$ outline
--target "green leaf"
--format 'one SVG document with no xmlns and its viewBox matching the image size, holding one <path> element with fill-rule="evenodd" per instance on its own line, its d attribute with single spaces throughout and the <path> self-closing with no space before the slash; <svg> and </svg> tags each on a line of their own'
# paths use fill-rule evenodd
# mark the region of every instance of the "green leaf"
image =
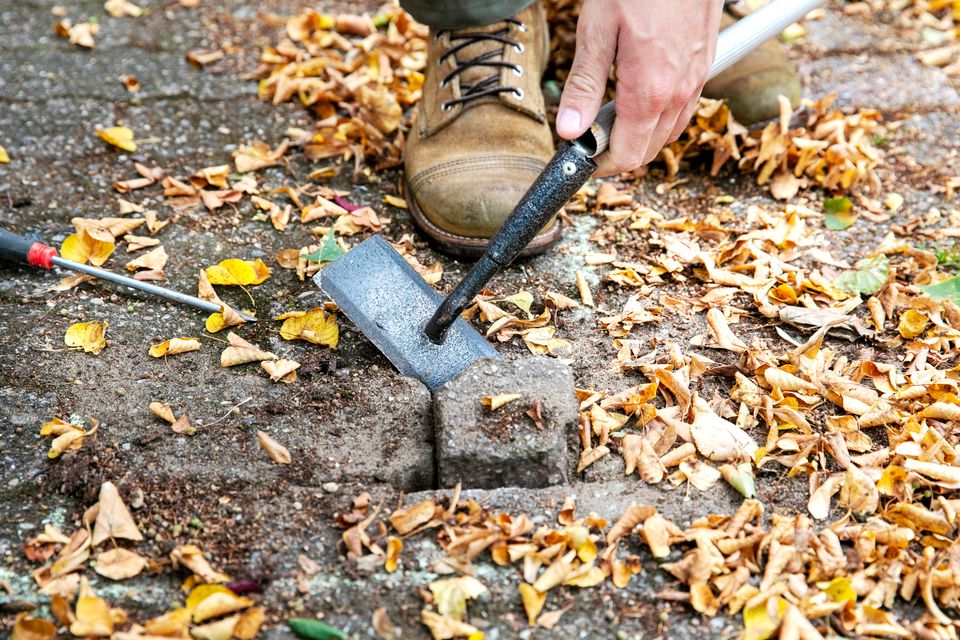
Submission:
<svg viewBox="0 0 960 640">
<path fill-rule="evenodd" d="M 847 229 L 854 224 L 858 217 L 852 210 L 853 204 L 850 200 L 844 197 L 832 198 L 824 202 L 823 206 L 825 213 L 825 225 L 828 229 L 836 231 Z"/>
<path fill-rule="evenodd" d="M 503 298 L 491 301 L 494 302 L 510 302 L 527 314 L 528 318 L 532 318 L 531 307 L 533 301 L 533 297 L 528 291 L 520 291 L 519 293 Z"/>
<path fill-rule="evenodd" d="M 336 241 L 333 228 L 331 227 L 326 237 L 317 250 L 304 256 L 307 261 L 319 263 L 331 262 L 345 253 L 345 252 Z"/>
<path fill-rule="evenodd" d="M 885 255 L 880 255 L 874 257 L 861 260 L 854 265 L 854 269 L 843 273 L 836 279 L 835 284 L 839 289 L 852 293 L 856 293 L 870 295 L 879 291 L 888 280 L 890 273 L 890 267 L 889 262 Z"/>
<path fill-rule="evenodd" d="M 949 300 L 960 305 L 960 275 L 957 275 L 933 285 L 921 286 L 920 289 L 927 295 L 936 300 Z"/>
<path fill-rule="evenodd" d="M 344 632 L 321 621 L 313 619 L 297 618 L 290 618 L 287 622 L 292 631 L 299 636 L 308 640 L 349 640 L 349 637 Z"/>
</svg>

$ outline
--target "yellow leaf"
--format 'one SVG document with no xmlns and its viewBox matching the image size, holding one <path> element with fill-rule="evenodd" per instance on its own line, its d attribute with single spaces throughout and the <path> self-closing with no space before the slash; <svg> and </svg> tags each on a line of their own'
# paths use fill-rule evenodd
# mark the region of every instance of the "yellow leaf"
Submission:
<svg viewBox="0 0 960 640">
<path fill-rule="evenodd" d="M 317 344 L 334 348 L 338 345 L 339 329 L 333 314 L 326 313 L 322 308 L 318 307 L 306 312 L 290 312 L 277 317 L 279 321 L 281 318 L 284 322 L 280 329 L 280 336 L 286 340 L 302 339 Z"/>
<path fill-rule="evenodd" d="M 260 362 L 262 367 L 268 374 L 273 382 L 293 383 L 297 378 L 296 370 L 301 366 L 298 362 L 286 359 L 270 360 Z"/>
<path fill-rule="evenodd" d="M 822 590 L 836 602 L 856 602 L 857 596 L 853 588 L 849 577 L 837 577 L 832 580 Z"/>
<path fill-rule="evenodd" d="M 115 243 L 101 238 L 96 238 L 85 228 L 69 236 L 63 241 L 60 252 L 62 257 L 82 264 L 88 262 L 96 266 L 102 266 L 115 249 Z"/>
<path fill-rule="evenodd" d="M 206 330 L 210 333 L 215 333 L 220 331 L 225 328 L 241 325 L 246 322 L 240 314 L 226 304 L 221 304 L 222 312 L 213 313 L 207 319 L 205 323 Z"/>
<path fill-rule="evenodd" d="M 403 540 L 395 536 L 389 536 L 387 543 L 387 550 L 385 562 L 385 570 L 389 573 L 396 571 L 398 567 L 398 559 L 403 547 Z"/>
<path fill-rule="evenodd" d="M 542 593 L 533 588 L 530 584 L 524 583 L 520 583 L 519 589 L 526 614 L 527 614 L 529 626 L 534 626 L 539 615 L 545 603 L 547 595 L 546 593 Z"/>
<path fill-rule="evenodd" d="M 196 640 L 231 640 L 234 636 L 234 629 L 239 622 L 241 617 L 238 613 L 231 616 L 202 625 L 193 627 L 190 631 L 190 636 Z"/>
<path fill-rule="evenodd" d="M 236 285 L 243 286 L 260 284 L 270 276 L 270 269 L 259 259 L 252 261 L 245 261 L 237 259 L 228 259 L 206 269 L 206 275 L 211 285 Z"/>
<path fill-rule="evenodd" d="M 190 619 L 190 613 L 187 608 L 183 607 L 168 612 L 160 616 L 147 621 L 144 625 L 144 632 L 151 635 L 175 637 L 184 637 L 187 631 Z"/>
<path fill-rule="evenodd" d="M 138 149 L 134 139 L 134 133 L 131 129 L 124 127 L 113 127 L 105 129 L 98 129 L 97 134 L 108 143 L 125 151 L 134 152 Z"/>
<path fill-rule="evenodd" d="M 154 357 L 158 358 L 170 355 L 175 355 L 187 352 L 199 350 L 201 346 L 200 340 L 194 338 L 172 338 L 161 343 L 150 347 L 149 354 Z"/>
<path fill-rule="evenodd" d="M 237 640 L 253 640 L 257 635 L 261 626 L 265 620 L 265 609 L 259 606 L 255 606 L 244 612 L 235 626 L 232 633 Z"/>
<path fill-rule="evenodd" d="M 35 618 L 26 613 L 22 613 L 17 616 L 16 621 L 13 627 L 12 640 L 54 640 L 56 637 L 56 625 L 50 621 L 42 618 Z"/>
<path fill-rule="evenodd" d="M 221 367 L 228 367 L 252 362 L 277 359 L 277 355 L 262 350 L 242 338 L 231 332 L 227 337 L 230 346 L 221 353 Z"/>
<path fill-rule="evenodd" d="M 765 600 L 758 604 L 744 609 L 743 614 L 744 627 L 743 640 L 766 640 L 771 637 L 778 627 L 787 607 L 787 603 L 779 597 L 775 599 Z M 771 604 L 776 608 L 771 616 Z"/>
<path fill-rule="evenodd" d="M 170 554 L 170 558 L 174 562 L 174 566 L 182 565 L 190 570 L 206 583 L 221 583 L 229 580 L 229 576 L 221 572 L 214 570 L 204 556 L 202 551 L 197 545 L 189 544 L 175 548 Z M 188 609 L 190 606 L 189 599 L 187 603 Z"/>
<path fill-rule="evenodd" d="M 481 400 L 481 404 L 490 408 L 492 412 L 503 406 L 522 397 L 521 394 L 499 394 L 492 396 L 484 396 Z"/>
<path fill-rule="evenodd" d="M 69 630 L 75 636 L 86 636 L 101 637 L 113 635 L 113 621 L 109 605 L 95 594 L 89 586 L 86 577 L 82 577 L 75 611 L 76 621 L 71 624 Z"/>
<path fill-rule="evenodd" d="M 898 330 L 901 336 L 908 339 L 916 337 L 923 333 L 927 326 L 929 321 L 925 315 L 913 309 L 910 309 L 901 315 L 898 326 Z"/>
<path fill-rule="evenodd" d="M 197 623 L 244 609 L 255 603 L 250 599 L 236 594 L 229 589 L 220 585 L 203 584 L 194 589 L 188 598 L 186 605 L 192 616 L 193 623 Z"/>
<path fill-rule="evenodd" d="M 428 627 L 434 640 L 444 640 L 466 636 L 468 640 L 483 640 L 484 636 L 483 632 L 469 624 L 423 609 L 421 612 L 421 619 L 424 625 Z"/>
<path fill-rule="evenodd" d="M 3 146 L 0 146 L 0 163 L 9 163 L 10 159 L 8 154 L 6 150 Z"/>
<path fill-rule="evenodd" d="M 107 322 L 93 321 L 95 322 L 78 323 L 71 325 L 66 332 L 64 339 L 65 344 L 69 347 L 82 348 L 85 352 L 99 355 L 106 345 L 105 338 L 105 332 L 108 326 Z"/>
</svg>

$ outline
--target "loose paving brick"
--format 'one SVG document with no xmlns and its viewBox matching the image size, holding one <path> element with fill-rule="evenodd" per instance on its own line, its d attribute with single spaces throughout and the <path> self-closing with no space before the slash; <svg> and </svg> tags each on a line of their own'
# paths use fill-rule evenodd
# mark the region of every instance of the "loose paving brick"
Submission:
<svg viewBox="0 0 960 640">
<path fill-rule="evenodd" d="M 436 452 L 440 487 L 452 487 L 460 482 L 465 488 L 542 487 L 564 483 L 568 477 L 568 442 L 574 433 L 578 418 L 572 370 L 556 360 L 541 358 L 522 358 L 507 362 L 485 360 L 477 361 L 456 378 L 436 391 L 434 398 L 434 413 L 436 420 Z M 494 411 L 480 403 L 483 397 L 519 393 L 521 397 Z M 540 425 L 529 414 L 539 411 Z"/>
</svg>

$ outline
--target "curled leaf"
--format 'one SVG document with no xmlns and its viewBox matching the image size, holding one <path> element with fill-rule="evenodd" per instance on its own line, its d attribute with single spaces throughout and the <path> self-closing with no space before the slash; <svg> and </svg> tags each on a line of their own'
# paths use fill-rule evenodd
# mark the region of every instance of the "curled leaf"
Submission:
<svg viewBox="0 0 960 640">
<path fill-rule="evenodd" d="M 170 355 L 174 355 L 199 350 L 201 346 L 200 340 L 193 338 L 172 338 L 161 343 L 150 347 L 149 354 L 154 357 L 158 358 Z"/>
<path fill-rule="evenodd" d="M 67 347 L 82 348 L 84 352 L 99 355 L 106 345 L 105 338 L 105 332 L 109 325 L 107 322 L 93 321 L 94 322 L 77 323 L 70 326 L 63 339 Z"/>
<path fill-rule="evenodd" d="M 257 431 L 257 435 L 260 445 L 271 459 L 278 464 L 290 464 L 292 459 L 288 450 L 282 445 L 275 440 L 264 431 Z"/>
</svg>

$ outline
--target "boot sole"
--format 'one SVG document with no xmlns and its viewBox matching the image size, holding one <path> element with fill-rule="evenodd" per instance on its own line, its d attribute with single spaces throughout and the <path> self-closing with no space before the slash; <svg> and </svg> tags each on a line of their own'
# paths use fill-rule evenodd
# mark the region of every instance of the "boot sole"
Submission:
<svg viewBox="0 0 960 640">
<path fill-rule="evenodd" d="M 455 256 L 476 259 L 484 254 L 489 243 L 489 238 L 478 238 L 454 234 L 439 227 L 429 220 L 422 212 L 412 194 L 412 190 L 404 176 L 404 185 L 405 199 L 412 217 L 417 227 L 444 253 Z M 521 251 L 520 256 L 531 256 L 541 254 L 549 249 L 558 242 L 562 234 L 562 229 L 558 220 L 554 220 L 548 228 L 540 233 Z"/>
</svg>

